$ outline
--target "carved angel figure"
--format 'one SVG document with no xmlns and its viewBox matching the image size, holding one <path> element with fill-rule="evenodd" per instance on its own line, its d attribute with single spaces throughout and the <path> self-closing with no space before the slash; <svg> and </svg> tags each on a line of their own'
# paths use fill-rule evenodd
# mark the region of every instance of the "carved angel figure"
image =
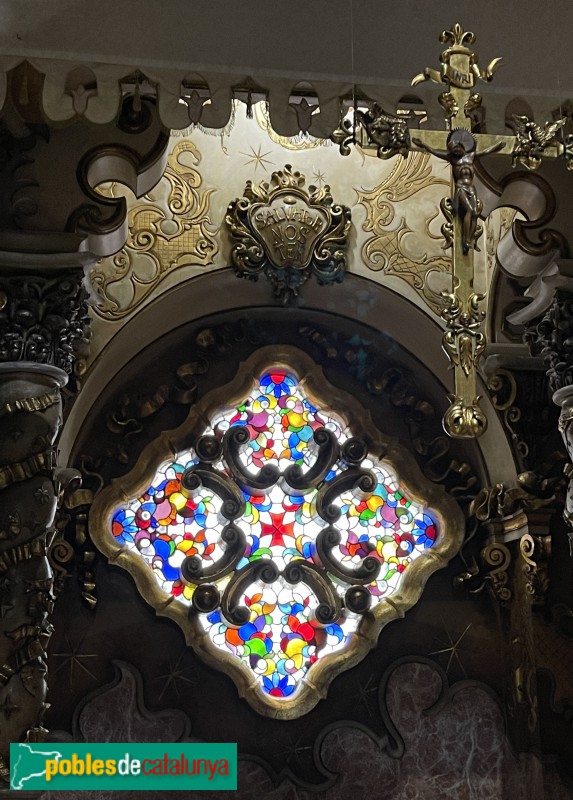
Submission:
<svg viewBox="0 0 573 800">
<path fill-rule="evenodd" d="M 512 167 L 520 163 L 529 169 L 535 169 L 540 166 L 542 153 L 553 141 L 557 133 L 565 123 L 565 119 L 560 119 L 552 123 L 546 122 L 543 128 L 526 116 L 513 114 L 512 118 L 515 124 L 516 141 L 512 153 Z"/>
</svg>

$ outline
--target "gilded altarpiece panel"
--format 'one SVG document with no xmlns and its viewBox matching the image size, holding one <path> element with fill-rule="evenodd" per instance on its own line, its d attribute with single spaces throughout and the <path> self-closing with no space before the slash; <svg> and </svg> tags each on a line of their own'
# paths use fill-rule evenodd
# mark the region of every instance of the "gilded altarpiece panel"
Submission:
<svg viewBox="0 0 573 800">
<path fill-rule="evenodd" d="M 425 153 L 412 153 L 407 157 L 383 161 L 357 147 L 347 158 L 341 158 L 336 145 L 303 134 L 289 139 L 273 133 L 262 105 L 255 107 L 254 119 L 245 119 L 242 107 L 237 107 L 231 126 L 217 135 L 197 128 L 172 136 L 168 165 L 159 185 L 139 202 L 118 184 L 101 186 L 103 194 L 127 197 L 129 233 L 126 246 L 112 258 L 102 259 L 91 271 L 91 280 L 100 301 L 93 309 L 91 360 L 125 322 L 159 295 L 185 280 L 230 265 L 232 240 L 223 223 L 229 202 L 242 194 L 247 179 L 257 184 L 288 163 L 320 191 L 328 184 L 336 201 L 350 207 L 353 223 L 348 252 L 348 271 L 393 288 L 432 315 L 439 316 L 441 293 L 447 286 L 448 257 L 441 248 L 439 203 L 447 180 L 443 165 Z M 344 286 L 325 288 L 325 292 L 344 291 Z"/>
</svg>

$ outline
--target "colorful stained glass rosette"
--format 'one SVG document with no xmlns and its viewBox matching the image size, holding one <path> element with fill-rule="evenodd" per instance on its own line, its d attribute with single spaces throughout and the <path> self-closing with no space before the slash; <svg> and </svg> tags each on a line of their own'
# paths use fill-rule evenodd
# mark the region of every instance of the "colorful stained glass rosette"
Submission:
<svg viewBox="0 0 573 800">
<path fill-rule="evenodd" d="M 437 524 L 431 512 L 409 498 L 390 466 L 371 457 L 332 412 L 315 409 L 297 378 L 280 368 L 263 374 L 257 387 L 241 405 L 216 416 L 195 449 L 180 453 L 176 459 L 162 464 L 147 491 L 117 510 L 112 519 L 114 539 L 144 559 L 164 592 L 193 607 L 213 646 L 236 657 L 257 680 L 262 693 L 280 699 L 293 695 L 314 664 L 347 646 L 362 622 L 362 613 L 393 594 L 410 564 L 437 541 Z"/>
</svg>

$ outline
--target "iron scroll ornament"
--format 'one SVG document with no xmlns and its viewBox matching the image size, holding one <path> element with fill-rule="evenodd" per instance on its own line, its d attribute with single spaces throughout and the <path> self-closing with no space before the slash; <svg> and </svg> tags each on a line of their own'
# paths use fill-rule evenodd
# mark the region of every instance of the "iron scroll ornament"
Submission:
<svg viewBox="0 0 573 800">
<path fill-rule="evenodd" d="M 287 719 L 305 715 L 324 696 L 334 676 L 358 663 L 376 644 L 382 626 L 404 615 L 418 600 L 428 577 L 455 555 L 462 543 L 463 515 L 453 499 L 423 477 L 411 455 L 376 431 L 367 413 L 350 396 L 327 384 L 321 370 L 301 351 L 288 347 L 263 348 L 243 364 L 231 384 L 208 393 L 192 410 L 184 423 L 148 445 L 135 469 L 102 490 L 94 500 L 90 519 L 94 542 L 110 561 L 130 571 L 143 598 L 160 614 L 174 619 L 184 631 L 186 640 L 207 663 L 226 672 L 252 707 L 264 715 Z M 249 443 L 237 444 L 238 430 L 250 432 Z M 284 441 L 296 452 L 286 455 Z"/>
<path fill-rule="evenodd" d="M 304 188 L 305 178 L 299 171 L 293 172 L 290 164 L 283 169 L 272 173 L 270 181 L 257 185 L 248 180 L 243 195 L 229 204 L 225 220 L 235 243 L 232 249 L 232 261 L 237 275 L 255 280 L 263 273 L 270 280 L 275 298 L 285 303 L 297 296 L 301 287 L 313 272 L 321 285 L 341 282 L 345 274 L 347 262 L 345 250 L 351 222 L 351 212 L 347 206 L 334 203 L 329 186 Z"/>
</svg>

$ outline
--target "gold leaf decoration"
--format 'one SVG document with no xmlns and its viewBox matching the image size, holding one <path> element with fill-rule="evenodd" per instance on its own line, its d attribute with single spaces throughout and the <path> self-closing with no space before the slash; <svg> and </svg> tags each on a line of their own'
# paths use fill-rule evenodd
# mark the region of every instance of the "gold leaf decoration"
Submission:
<svg viewBox="0 0 573 800">
<path fill-rule="evenodd" d="M 91 281 L 103 303 L 93 310 L 101 317 L 110 320 L 120 319 L 130 314 L 145 301 L 166 275 L 173 270 L 189 265 L 206 266 L 213 263 L 218 247 L 209 214 L 210 198 L 215 190 L 202 188 L 202 177 L 196 168 L 202 158 L 195 144 L 188 140 L 175 143 L 159 187 L 166 190 L 167 200 L 164 207 L 146 200 L 130 208 L 128 219 L 129 232 L 126 246 L 112 258 L 102 260 L 91 273 Z"/>
<path fill-rule="evenodd" d="M 268 109 L 264 103 L 257 103 L 254 107 L 254 116 L 257 123 L 262 130 L 266 132 L 269 137 L 274 143 L 279 144 L 286 149 L 297 151 L 320 148 L 331 144 L 329 140 L 314 137 L 304 133 L 300 133 L 295 136 L 288 137 L 275 133 L 272 127 Z"/>
<path fill-rule="evenodd" d="M 489 216 L 486 223 L 486 248 L 488 271 L 492 272 L 496 265 L 496 256 L 497 248 L 500 242 L 511 228 L 517 212 L 513 208 L 505 207 L 494 209 L 494 210 Z"/>
<path fill-rule="evenodd" d="M 402 202 L 434 185 L 449 185 L 449 181 L 433 176 L 428 153 L 411 153 L 407 159 L 401 159 L 387 178 L 370 192 L 358 190 L 358 200 L 365 208 L 367 217 L 362 230 L 373 235 L 367 239 L 362 248 L 363 261 L 369 269 L 402 278 L 417 292 L 435 313 L 440 314 L 443 306 L 443 300 L 440 293 L 432 291 L 427 282 L 428 274 L 433 271 L 450 272 L 450 258 L 443 255 L 427 255 L 427 236 L 436 239 L 429 232 L 429 226 L 436 216 L 435 212 L 423 220 L 423 230 L 416 231 L 414 225 L 409 225 L 405 217 L 401 217 L 399 225 L 392 227 L 396 214 L 395 204 Z M 420 240 L 420 256 L 415 258 L 406 250 L 405 241 L 410 237 L 416 237 L 417 232 Z"/>
</svg>

